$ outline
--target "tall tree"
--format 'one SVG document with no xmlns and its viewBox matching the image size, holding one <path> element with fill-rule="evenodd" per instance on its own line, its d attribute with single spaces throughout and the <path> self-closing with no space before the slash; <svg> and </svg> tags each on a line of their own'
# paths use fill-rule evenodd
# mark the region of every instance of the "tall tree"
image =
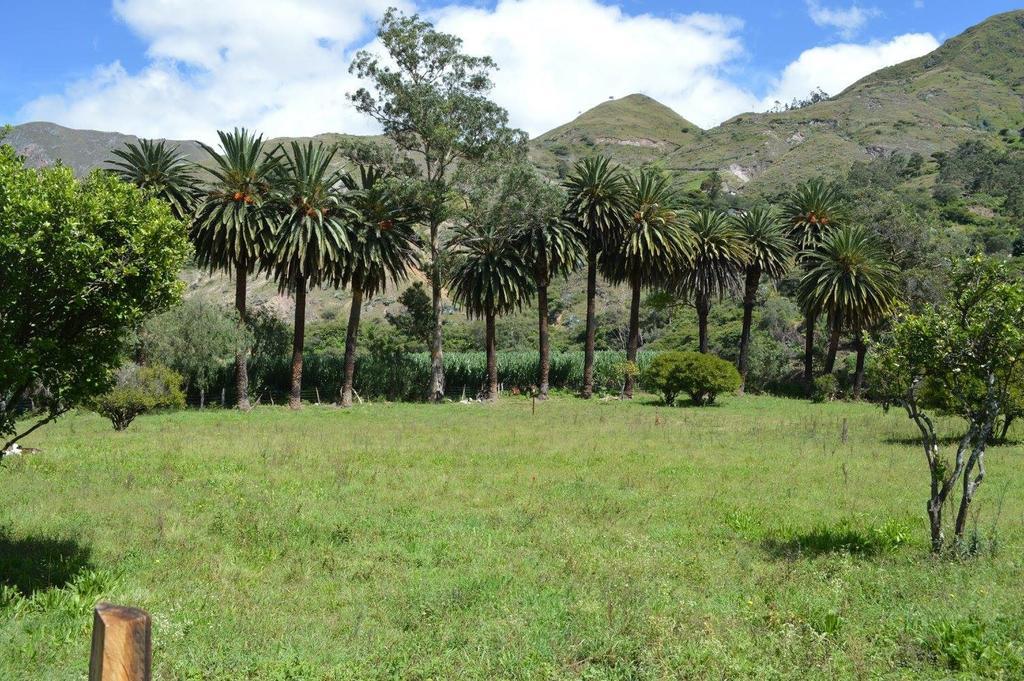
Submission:
<svg viewBox="0 0 1024 681">
<path fill-rule="evenodd" d="M 526 140 L 525 134 L 509 128 L 507 112 L 487 98 L 492 86 L 490 75 L 496 64 L 488 57 L 474 57 L 463 53 L 461 38 L 434 30 L 434 26 L 417 15 L 407 16 L 392 7 L 385 13 L 378 28 L 378 40 L 387 52 L 387 59 L 367 50 L 358 52 L 349 71 L 372 84 L 371 88 L 360 88 L 349 96 L 356 108 L 379 122 L 385 134 L 401 149 L 419 160 L 425 173 L 423 195 L 427 205 L 425 220 L 429 229 L 430 260 L 429 265 L 434 316 L 434 333 L 431 348 L 431 376 L 428 394 L 433 402 L 444 398 L 444 386 L 441 252 L 439 239 L 441 226 L 450 216 L 449 200 L 453 170 L 460 161 L 479 159 L 497 146 L 522 146 Z"/>
<path fill-rule="evenodd" d="M 107 164 L 119 178 L 142 189 L 149 195 L 165 201 L 171 206 L 172 214 L 179 220 L 190 221 L 195 205 L 197 180 L 191 169 L 191 165 L 180 152 L 178 147 L 172 147 L 162 140 L 139 139 L 138 143 L 128 142 L 122 148 L 111 151 L 120 160 L 108 160 Z"/>
<path fill-rule="evenodd" d="M 410 269 L 419 266 L 419 239 L 414 228 L 420 217 L 411 192 L 382 170 L 371 166 L 361 165 L 357 169 L 358 179 L 346 175 L 345 184 L 351 192 L 350 203 L 358 214 L 349 223 L 350 252 L 339 270 L 340 280 L 351 287 L 352 295 L 350 314 L 346 335 L 344 378 L 341 399 L 342 408 L 351 406 L 360 315 L 364 297 L 383 291 L 388 282 L 402 281 L 406 278 Z"/>
<path fill-rule="evenodd" d="M 749 357 L 753 312 L 759 287 L 763 277 L 776 280 L 784 276 L 792 264 L 794 248 L 786 227 L 772 208 L 768 206 L 758 206 L 737 216 L 736 223 L 749 250 L 749 257 L 745 270 L 743 301 L 743 315 L 738 364 L 741 379 L 740 392 L 744 391 L 749 365 Z"/>
<path fill-rule="evenodd" d="M 262 137 L 243 129 L 236 128 L 231 132 L 217 131 L 221 144 L 221 152 L 202 144 L 213 164 L 204 168 L 213 179 L 203 185 L 202 198 L 192 228 L 192 236 L 198 263 L 209 270 L 233 273 L 235 278 L 235 306 L 240 326 L 247 323 L 247 279 L 268 255 L 273 247 L 276 214 L 266 206 L 271 194 L 271 178 L 277 161 L 264 151 Z M 249 410 L 248 348 L 240 347 L 235 357 L 236 405 L 241 410 Z"/>
<path fill-rule="evenodd" d="M 945 544 L 944 509 L 958 483 L 962 485 L 958 511 L 953 526 L 956 548 L 964 549 L 964 535 L 973 498 L 986 477 L 985 452 L 1001 414 L 1013 399 L 1014 381 L 1024 355 L 1024 332 L 1019 321 L 1024 310 L 1024 289 L 1018 276 L 1010 272 L 1004 264 L 977 257 L 955 263 L 944 303 L 929 306 L 919 314 L 901 315 L 876 347 L 872 388 L 885 404 L 900 404 L 918 428 L 930 475 L 930 494 L 927 505 L 933 553 L 942 551 Z M 936 427 L 944 423 L 933 418 L 935 405 L 964 419 L 949 422 L 962 431 L 951 456 L 945 453 Z M 929 394 L 939 394 L 938 406 Z"/>
<path fill-rule="evenodd" d="M 602 268 L 606 278 L 615 283 L 626 283 L 630 287 L 631 299 L 626 357 L 627 362 L 636 363 L 640 341 L 639 314 L 642 289 L 667 285 L 673 273 L 689 265 L 694 255 L 690 240 L 690 233 L 683 224 L 679 210 L 681 199 L 671 176 L 652 168 L 646 168 L 628 178 L 625 193 L 625 212 L 628 217 L 621 241 L 616 248 L 609 248 L 603 259 Z M 623 398 L 632 399 L 635 381 L 634 372 L 627 372 L 623 389 Z"/>
<path fill-rule="evenodd" d="M 806 272 L 797 288 L 797 296 L 803 308 L 818 314 L 827 314 L 830 336 L 824 371 L 830 374 L 833 370 L 841 333 L 844 328 L 852 328 L 856 334 L 858 352 L 855 384 L 858 393 L 863 374 L 865 348 L 862 336 L 864 328 L 876 323 L 888 313 L 899 294 L 900 288 L 897 267 L 888 259 L 882 242 L 864 227 L 847 225 L 833 230 L 824 236 L 817 248 L 807 254 L 805 261 Z"/>
<path fill-rule="evenodd" d="M 587 255 L 587 294 L 586 331 L 583 388 L 580 396 L 587 400 L 592 396 L 594 387 L 593 375 L 596 331 L 596 294 L 599 257 L 602 251 L 617 247 L 621 241 L 627 219 L 626 210 L 626 177 L 621 168 L 606 157 L 594 157 L 578 161 L 564 184 L 567 193 L 566 216 L 585 236 Z"/>
<path fill-rule="evenodd" d="M 453 298 L 465 307 L 468 317 L 485 319 L 485 335 L 487 376 L 486 381 L 486 400 L 494 402 L 497 398 L 497 368 L 495 322 L 496 317 L 519 310 L 532 294 L 534 283 L 531 267 L 517 246 L 515 231 L 493 219 L 489 211 L 485 208 L 472 210 L 464 223 L 457 226 L 450 244 L 458 256 L 451 271 L 448 281 Z"/>
<path fill-rule="evenodd" d="M 675 283 L 681 293 L 692 300 L 698 314 L 699 348 L 700 353 L 709 353 L 708 330 L 708 318 L 712 300 L 738 287 L 740 275 L 744 272 L 749 256 L 749 251 L 743 234 L 726 214 L 712 209 L 702 209 L 692 213 L 686 221 L 692 242 L 693 260 L 676 274 Z"/>
<path fill-rule="evenodd" d="M 782 210 L 783 218 L 791 230 L 791 236 L 799 246 L 798 262 L 804 262 L 806 255 L 814 249 L 826 233 L 846 221 L 846 212 L 843 196 L 840 187 L 833 183 L 828 183 L 821 179 L 813 179 L 798 186 L 785 197 Z M 813 363 L 815 328 L 817 316 L 812 310 L 805 310 L 805 331 L 804 382 L 809 390 L 813 377 Z"/>
<path fill-rule="evenodd" d="M 344 173 L 332 168 L 336 153 L 336 148 L 311 141 L 304 145 L 292 141 L 289 152 L 281 148 L 277 151 L 272 185 L 278 224 L 272 259 L 269 264 L 281 290 L 291 292 L 295 302 L 293 348 L 289 404 L 292 409 L 301 408 L 301 388 L 306 305 L 306 295 L 309 289 L 336 279 L 350 248 L 347 223 L 356 215 L 344 196 Z"/>
</svg>

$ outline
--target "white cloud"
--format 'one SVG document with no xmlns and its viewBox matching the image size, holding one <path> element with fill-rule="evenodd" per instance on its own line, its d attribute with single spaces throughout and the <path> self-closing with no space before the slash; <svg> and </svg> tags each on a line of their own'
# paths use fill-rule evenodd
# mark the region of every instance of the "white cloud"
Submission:
<svg viewBox="0 0 1024 681">
<path fill-rule="evenodd" d="M 663 18 L 648 15 L 630 16 L 614 6 L 606 6 L 591 0 L 500 0 L 494 9 L 448 7 L 434 13 L 440 29 L 463 36 L 467 51 L 494 56 L 501 69 L 496 75 L 495 99 L 509 110 L 514 123 L 536 135 L 573 118 L 582 110 L 609 98 L 641 92 L 661 101 L 701 126 L 710 126 L 753 104 L 753 97 L 723 78 L 722 69 L 744 52 L 736 33 L 743 26 L 735 19 L 715 15 L 695 14 Z"/>
<path fill-rule="evenodd" d="M 118 63 L 98 67 L 92 76 L 69 86 L 64 93 L 34 99 L 21 112 L 21 119 L 55 120 L 67 125 L 130 132 L 147 136 L 210 139 L 216 129 L 245 124 L 273 135 L 286 134 L 303 135 L 329 131 L 370 132 L 373 126 L 345 100 L 345 93 L 353 89 L 355 81 L 346 71 L 354 48 L 372 30 L 373 23 L 395 0 L 114 0 L 114 11 L 131 29 L 147 41 L 149 64 L 139 72 L 129 73 Z"/>
<path fill-rule="evenodd" d="M 818 26 L 836 28 L 843 38 L 850 39 L 872 18 L 879 16 L 881 12 L 875 7 L 864 8 L 856 4 L 844 8 L 823 6 L 816 0 L 805 0 L 811 20 Z"/>
<path fill-rule="evenodd" d="M 866 44 L 840 44 L 806 50 L 793 62 L 787 66 L 760 105 L 762 109 L 768 109 L 775 101 L 788 102 L 795 98 L 804 98 L 814 88 L 819 87 L 834 96 L 861 78 L 879 69 L 927 54 L 939 46 L 939 42 L 930 34 L 904 34 L 886 42 L 874 42 Z"/>
<path fill-rule="evenodd" d="M 70 85 L 61 93 L 42 96 L 21 109 L 19 120 L 48 120 L 75 127 L 122 131 L 147 136 L 210 139 L 216 129 L 244 125 L 272 135 L 306 135 L 329 131 L 363 133 L 375 131 L 372 121 L 355 111 L 344 96 L 358 85 L 347 69 L 355 50 L 370 42 L 374 22 L 392 0 L 114 0 L 115 13 L 147 43 L 147 66 L 131 73 L 118 62 L 98 67 L 90 77 Z M 765 99 L 737 84 L 734 76 L 744 54 L 740 20 L 718 15 L 633 16 L 599 0 L 499 0 L 493 9 L 452 4 L 426 13 L 441 29 L 463 36 L 467 52 L 492 55 L 499 64 L 493 97 L 509 110 L 512 123 L 537 135 L 612 97 L 643 91 L 700 125 L 711 126 L 742 111 L 767 108 L 773 100 L 801 97 L 818 85 L 833 95 L 870 71 L 925 53 L 938 45 L 930 35 L 905 35 L 886 43 L 844 44 L 809 49 L 781 73 Z"/>
</svg>

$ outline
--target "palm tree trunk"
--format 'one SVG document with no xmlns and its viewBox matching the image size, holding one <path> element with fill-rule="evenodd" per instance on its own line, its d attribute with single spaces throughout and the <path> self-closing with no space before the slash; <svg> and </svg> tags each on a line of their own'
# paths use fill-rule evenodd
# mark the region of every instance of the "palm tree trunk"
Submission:
<svg viewBox="0 0 1024 681">
<path fill-rule="evenodd" d="M 498 398 L 497 388 L 498 381 L 497 376 L 495 326 L 495 316 L 492 312 L 485 315 L 486 319 L 486 351 L 487 373 L 487 400 L 494 403 Z"/>
<path fill-rule="evenodd" d="M 747 268 L 744 292 L 742 327 L 739 352 L 738 367 L 741 378 L 739 393 L 744 394 L 749 365 L 749 352 L 752 324 L 753 311 L 756 300 L 756 296 L 761 274 L 759 267 L 753 265 Z"/>
<path fill-rule="evenodd" d="M 236 405 L 239 410 L 247 411 L 251 409 L 248 393 L 247 349 L 240 349 L 236 352 L 235 361 L 236 395 Z M 247 276 L 246 265 L 240 261 L 235 263 L 236 275 L 235 306 L 239 317 L 239 323 L 244 327 L 247 320 L 246 312 L 247 292 Z"/>
<path fill-rule="evenodd" d="M 538 316 L 539 350 L 538 398 L 543 399 L 548 398 L 549 386 L 550 362 L 550 345 L 548 311 L 548 286 L 546 282 L 538 284 Z"/>
<path fill-rule="evenodd" d="M 812 311 L 805 312 L 805 337 L 804 366 L 803 379 L 807 390 L 810 391 L 813 381 L 813 361 L 815 332 L 816 314 Z"/>
<path fill-rule="evenodd" d="M 442 298 L 440 265 L 438 261 L 438 233 L 439 225 L 432 221 L 430 227 L 431 268 L 432 310 L 434 317 L 434 326 L 431 347 L 431 376 L 428 394 L 428 399 L 432 402 L 438 403 L 444 400 L 445 381 L 443 355 Z"/>
<path fill-rule="evenodd" d="M 640 341 L 639 313 L 641 294 L 640 282 L 635 280 L 632 284 L 632 293 L 629 318 L 629 332 L 626 351 L 626 358 L 627 362 L 635 365 Z M 632 400 L 635 384 L 634 372 L 630 370 L 626 374 L 623 389 L 623 398 Z"/>
<path fill-rule="evenodd" d="M 842 315 L 838 312 L 830 318 L 830 329 L 829 344 L 825 362 L 824 373 L 829 374 L 833 373 L 842 329 Z"/>
<path fill-rule="evenodd" d="M 699 352 L 706 354 L 709 352 L 708 326 L 708 319 L 710 308 L 710 299 L 708 295 L 704 294 L 698 294 L 695 301 L 698 317 L 699 345 Z"/>
<path fill-rule="evenodd" d="M 301 389 L 303 365 L 303 355 L 306 297 L 306 281 L 303 277 L 297 282 L 295 292 L 295 303 L 293 349 L 291 372 L 291 389 L 289 401 L 289 406 L 293 409 L 301 409 Z"/>
<path fill-rule="evenodd" d="M 589 399 L 593 396 L 594 382 L 594 360 L 596 333 L 596 290 L 597 268 L 597 245 L 591 242 L 588 246 L 586 330 L 583 385 L 581 395 L 582 399 Z"/>
<path fill-rule="evenodd" d="M 346 333 L 346 342 L 344 366 L 344 378 L 341 401 L 341 407 L 352 407 L 353 384 L 356 356 L 356 350 L 363 294 L 361 286 L 353 282 L 351 306 L 348 325 Z"/>
<path fill-rule="evenodd" d="M 855 400 L 860 398 L 863 386 L 865 367 L 865 362 L 867 347 L 863 335 L 863 330 L 859 328 L 856 331 L 856 336 L 855 340 L 857 356 L 856 357 L 856 365 L 853 388 L 853 397 Z"/>
</svg>

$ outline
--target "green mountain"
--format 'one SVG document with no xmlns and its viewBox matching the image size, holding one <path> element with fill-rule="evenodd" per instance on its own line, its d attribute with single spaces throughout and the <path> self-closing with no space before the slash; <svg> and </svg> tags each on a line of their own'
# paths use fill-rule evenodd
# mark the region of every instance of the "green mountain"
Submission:
<svg viewBox="0 0 1024 681">
<path fill-rule="evenodd" d="M 601 152 L 630 165 L 657 160 L 691 180 L 719 170 L 729 188 L 741 192 L 772 192 L 814 175 L 843 173 L 853 161 L 896 152 L 929 154 L 948 150 L 967 139 L 991 135 L 1003 129 L 1016 130 L 1024 126 L 1024 10 L 997 15 L 951 39 L 927 56 L 874 72 L 828 100 L 782 113 L 743 113 L 705 132 L 646 96 L 635 95 L 599 105 L 568 124 L 544 134 L 533 140 L 533 158 L 538 165 L 554 173 L 562 172 L 575 158 Z"/>
</svg>

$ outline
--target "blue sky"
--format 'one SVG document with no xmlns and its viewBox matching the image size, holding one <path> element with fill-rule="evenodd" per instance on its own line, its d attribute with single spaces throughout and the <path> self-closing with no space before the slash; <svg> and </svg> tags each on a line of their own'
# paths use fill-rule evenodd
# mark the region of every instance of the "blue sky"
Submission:
<svg viewBox="0 0 1024 681">
<path fill-rule="evenodd" d="M 468 49 L 493 54 L 502 66 L 494 96 L 510 110 L 514 122 L 536 134 L 611 96 L 621 96 L 635 90 L 655 96 L 705 127 L 742 111 L 822 87 L 832 93 L 877 67 L 927 52 L 942 41 L 993 14 L 1017 8 L 1013 2 L 934 0 L 798 0 L 733 2 L 642 0 L 508 0 L 478 3 L 397 3 L 429 15 L 441 27 L 464 37 Z M 63 124 L 153 135 L 209 138 L 215 128 L 244 123 L 276 134 L 338 131 L 367 132 L 373 125 L 356 117 L 342 96 L 354 85 L 345 70 L 353 52 L 371 41 L 373 21 L 392 0 L 69 0 L 9 3 L 4 12 L 5 25 L 17 27 L 0 42 L 0 121 L 52 120 Z"/>
</svg>

